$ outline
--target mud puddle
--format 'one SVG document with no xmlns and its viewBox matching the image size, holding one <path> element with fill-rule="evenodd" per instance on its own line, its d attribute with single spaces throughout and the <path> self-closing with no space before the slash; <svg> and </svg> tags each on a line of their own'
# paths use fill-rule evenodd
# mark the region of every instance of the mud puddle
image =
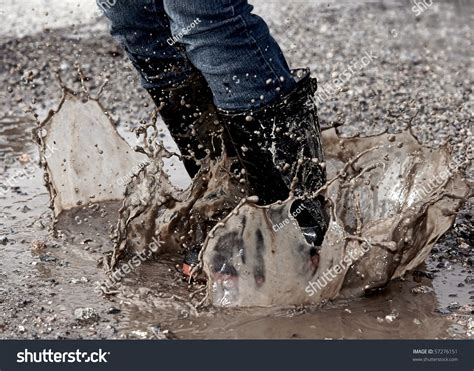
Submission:
<svg viewBox="0 0 474 371">
<path fill-rule="evenodd" d="M 334 303 L 321 308 L 303 307 L 243 309 L 212 309 L 201 313 L 197 318 L 183 311 L 176 319 L 154 313 L 151 309 L 145 312 L 137 306 L 128 306 L 124 313 L 130 328 L 140 328 L 142 336 L 150 336 L 154 324 L 159 323 L 172 330 L 177 337 L 188 338 L 207 338 L 230 339 L 249 338 L 254 339 L 277 338 L 330 338 L 334 339 L 343 338 L 353 339 L 362 338 L 446 338 L 451 325 L 445 318 L 432 313 L 436 307 L 436 297 L 432 292 L 414 300 L 410 289 L 418 285 L 413 282 L 395 282 L 390 284 L 385 293 L 374 297 Z"/>
<path fill-rule="evenodd" d="M 145 338 L 264 338 L 268 337 L 285 338 L 393 338 L 406 337 L 410 338 L 464 336 L 464 328 L 470 324 L 455 317 L 450 320 L 435 313 L 438 309 L 440 314 L 460 310 L 465 316 L 471 310 L 467 300 L 446 303 L 446 296 L 441 294 L 446 290 L 453 290 L 452 277 L 443 276 L 432 285 L 430 276 L 419 273 L 406 281 L 394 280 L 383 292 L 365 299 L 337 300 L 322 308 L 314 306 L 237 309 L 213 308 L 197 309 L 193 298 L 201 298 L 206 285 L 198 283 L 189 284 L 184 281 L 180 272 L 181 255 L 177 253 L 152 257 L 129 269 L 122 277 L 106 285 L 105 299 L 97 287 L 107 281 L 104 270 L 96 263 L 106 260 L 114 250 L 111 241 L 119 214 L 120 201 L 96 204 L 87 204 L 61 213 L 55 225 L 55 238 L 46 235 L 45 240 L 36 240 L 31 243 L 31 257 L 40 261 L 31 263 L 37 270 L 39 279 L 48 280 L 54 284 L 55 291 L 48 293 L 55 298 L 46 303 L 56 307 L 57 315 L 74 315 L 73 329 L 82 328 L 86 323 L 91 334 L 104 332 L 103 326 L 111 333 L 120 337 Z M 117 268 L 123 271 L 129 257 L 117 261 Z M 459 265 L 454 273 L 462 277 L 463 269 Z M 465 296 L 470 291 L 459 289 L 457 295 Z M 453 326 L 451 321 L 456 319 L 464 324 Z M 439 293 L 437 302 L 434 287 Z M 101 137 L 100 130 L 95 136 Z M 395 142 L 394 138 L 386 142 Z"/>
<path fill-rule="evenodd" d="M 205 338 L 396 338 L 466 337 L 465 326 L 459 325 L 447 318 L 446 308 L 454 301 L 449 295 L 455 292 L 459 306 L 463 308 L 472 301 L 472 282 L 460 290 L 452 287 L 467 276 L 461 261 L 450 265 L 449 270 L 441 268 L 434 280 L 424 277 L 416 282 L 411 276 L 405 281 L 392 282 L 384 293 L 372 297 L 334 303 L 323 308 L 295 307 L 272 309 L 259 308 L 249 309 L 205 309 L 198 312 L 189 304 L 189 295 L 200 289 L 200 285 L 187 286 L 178 270 L 182 258 L 178 255 L 167 255 L 158 262 L 147 262 L 120 283 L 125 288 L 121 295 L 104 298 L 95 292 L 96 283 L 105 279 L 104 271 L 97 263 L 112 246 L 109 236 L 117 218 L 119 204 L 89 205 L 63 215 L 57 226 L 58 236 L 53 238 L 47 228 L 52 221 L 48 208 L 49 197 L 42 185 L 42 173 L 36 164 L 27 181 L 20 181 L 2 197 L 2 237 L 1 284 L 2 329 L 5 337 L 60 337 Z M 31 163 L 38 159 L 33 143 L 17 141 L 17 149 L 2 145 L 3 155 L 10 158 L 29 154 Z M 24 139 L 32 125 L 15 123 L 2 128 Z M 77 319 L 77 309 L 93 307 L 98 316 L 90 322 Z M 8 176 L 23 168 L 17 160 L 3 173 Z M 413 294 L 411 290 L 419 286 L 427 286 L 426 293 Z M 460 308 L 453 307 L 453 313 Z M 438 246 L 440 252 L 444 246 Z"/>
</svg>

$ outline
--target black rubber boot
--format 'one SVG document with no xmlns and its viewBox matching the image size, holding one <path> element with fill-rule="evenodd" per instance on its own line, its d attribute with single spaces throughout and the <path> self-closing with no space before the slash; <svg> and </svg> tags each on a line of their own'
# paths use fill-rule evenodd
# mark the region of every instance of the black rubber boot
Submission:
<svg viewBox="0 0 474 371">
<path fill-rule="evenodd" d="M 196 73 L 183 82 L 164 89 L 152 89 L 148 90 L 159 110 L 161 115 L 181 153 L 185 167 L 191 177 L 196 175 L 200 167 L 199 161 L 208 155 L 212 158 L 220 155 L 222 150 L 221 136 L 223 129 L 218 120 L 217 110 L 213 102 L 212 93 L 205 80 L 200 74 Z"/>
<path fill-rule="evenodd" d="M 327 221 L 324 211 L 324 199 L 306 197 L 325 184 L 326 176 L 316 107 L 313 100 L 316 89 L 316 80 L 309 77 L 309 70 L 294 70 L 294 75 L 297 82 L 297 87 L 280 101 L 250 112 L 236 113 L 220 110 L 219 114 L 227 132 L 226 147 L 228 152 L 233 150 L 238 158 L 241 169 L 236 170 L 243 172 L 250 192 L 258 196 L 261 204 L 268 204 L 289 198 L 290 188 L 299 199 L 293 205 L 293 210 L 299 208 L 300 212 L 295 216 L 308 242 L 318 246 L 322 243 L 327 226 Z"/>
<path fill-rule="evenodd" d="M 223 126 L 219 124 L 219 120 L 211 91 L 201 74 L 196 73 L 184 81 L 164 89 L 149 89 L 148 91 L 158 108 L 161 115 L 181 153 L 184 165 L 189 175 L 194 178 L 200 169 L 200 161 L 207 156 L 213 159 L 220 155 L 223 149 L 222 137 L 223 131 Z M 191 248 L 186 252 L 183 264 L 182 271 L 185 276 L 189 276 L 192 268 L 198 263 L 198 248 Z"/>
</svg>

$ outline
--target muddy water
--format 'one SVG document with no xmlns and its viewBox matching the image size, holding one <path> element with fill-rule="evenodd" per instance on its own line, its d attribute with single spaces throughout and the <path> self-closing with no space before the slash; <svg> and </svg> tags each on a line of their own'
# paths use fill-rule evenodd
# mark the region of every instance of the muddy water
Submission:
<svg viewBox="0 0 474 371">
<path fill-rule="evenodd" d="M 440 270 L 435 279 L 408 276 L 406 281 L 395 281 L 382 293 L 370 297 L 332 303 L 322 308 L 306 307 L 235 309 L 223 309 L 209 308 L 196 311 L 188 296 L 204 286 L 198 283 L 189 286 L 183 281 L 179 272 L 181 256 L 166 255 L 158 261 L 147 262 L 122 280 L 120 294 L 104 298 L 94 291 L 97 282 L 105 279 L 104 271 L 98 264 L 105 252 L 111 252 L 112 246 L 109 238 L 117 220 L 119 203 L 86 206 L 63 214 L 58 223 L 55 238 L 47 230 L 52 221 L 48 207 L 49 197 L 42 184 L 42 173 L 34 163 L 37 158 L 36 148 L 27 138 L 34 123 L 24 120 L 2 124 L 2 134 L 15 140 L 15 147 L 3 142 L 0 148 L 6 161 L 13 161 L 11 167 L 7 167 L 3 175 L 9 180 L 21 168 L 28 169 L 28 177 L 11 180 L 16 183 L 2 197 L 2 224 L 0 234 L 9 240 L 1 246 L 2 258 L 0 263 L 2 298 L 1 303 L 4 314 L 17 310 L 30 314 L 17 316 L 21 331 L 18 336 L 56 336 L 159 338 L 173 337 L 186 338 L 409 338 L 466 337 L 465 328 L 457 316 L 448 318 L 446 309 L 455 301 L 466 311 L 465 306 L 472 302 L 472 283 L 457 287 L 467 275 L 461 264 L 453 264 Z M 75 309 L 92 306 L 99 312 L 100 320 L 83 328 L 73 317 Z M 412 294 L 412 288 L 424 286 L 427 293 Z M 30 328 L 24 321 L 29 315 L 37 325 Z M 5 320 L 3 325 L 15 331 L 13 324 L 16 320 Z M 429 263 L 434 270 L 437 265 L 433 258 Z M 18 156 L 22 156 L 23 165 L 19 166 Z"/>
<path fill-rule="evenodd" d="M 209 338 L 228 339 L 251 338 L 259 339 L 272 338 L 346 338 L 350 339 L 365 338 L 429 338 L 446 337 L 451 325 L 446 319 L 432 313 L 436 305 L 435 295 L 426 295 L 418 300 L 413 300 L 410 287 L 416 286 L 412 283 L 392 283 L 386 292 L 380 296 L 336 303 L 320 308 L 236 309 L 211 310 L 201 313 L 199 318 L 187 318 L 164 320 L 162 316 L 151 313 L 144 314 L 138 307 L 132 306 L 126 311 L 131 327 L 138 326 L 145 329 L 144 323 L 154 323 L 158 321 L 170 328 L 178 337 L 191 338 Z"/>
<path fill-rule="evenodd" d="M 161 262 L 147 263 L 123 282 L 130 288 L 127 296 L 103 298 L 94 293 L 94 282 L 104 279 L 103 270 L 96 261 L 113 248 L 105 237 L 109 223 L 99 215 L 87 215 L 88 221 L 78 224 L 74 217 L 64 227 L 64 238 L 51 238 L 46 228 L 51 222 L 51 215 L 48 208 L 49 198 L 41 180 L 42 173 L 37 169 L 0 197 L 0 337 L 80 338 L 163 337 L 161 330 L 169 329 L 180 338 L 260 337 L 359 338 L 402 338 L 467 337 L 467 318 L 473 313 L 467 308 L 456 309 L 455 302 L 462 306 L 472 305 L 473 295 L 472 270 L 468 260 L 472 255 L 472 246 L 466 246 L 472 239 L 470 210 L 468 204 L 448 236 L 434 247 L 439 250 L 430 256 L 427 268 L 434 278 L 408 276 L 407 280 L 390 284 L 389 289 L 379 295 L 346 302 L 334 303 L 321 309 L 316 308 L 205 310 L 196 317 L 194 310 L 182 299 L 198 288 L 184 286 L 174 266 L 181 261 L 171 255 Z M 7 179 L 24 167 L 17 157 L 25 153 L 29 154 L 34 162 L 37 158 L 35 147 L 29 140 L 29 130 L 34 127 L 33 122 L 13 119 L 2 119 L 0 123 L 0 176 Z M 99 314 L 99 320 L 92 323 L 79 323 L 74 317 L 74 309 L 93 306 Z M 449 68 L 463 70 L 452 60 L 443 70 L 443 74 L 457 81 Z M 340 112 L 330 113 L 327 104 L 322 113 L 327 121 L 339 119 Z M 411 287 L 422 285 L 433 291 L 425 294 L 412 294 Z M 446 20 L 441 13 L 435 27 L 442 30 Z M 376 14 L 378 21 L 384 23 L 380 12 L 362 12 L 363 16 Z M 443 94 L 450 96 L 450 81 L 444 83 Z M 350 112 L 365 112 L 361 103 Z M 420 81 L 411 72 L 406 74 L 413 82 Z M 351 105 L 357 103 L 340 97 L 340 101 Z M 341 35 L 341 40 L 345 40 L 343 29 L 332 35 Z M 428 89 L 431 98 L 437 94 L 436 89 Z M 318 58 L 327 55 L 315 48 Z M 358 117 L 348 122 L 355 125 L 360 121 Z M 422 77 L 423 81 L 432 82 L 437 80 Z M 428 40 L 434 43 L 437 39 L 430 35 Z M 12 100 L 8 112 L 17 104 Z M 449 15 L 452 9 L 441 8 Z M 46 243 L 44 250 L 37 241 Z M 454 126 L 455 133 L 459 133 L 460 127 Z M 397 96 L 403 95 L 403 90 L 398 90 Z M 423 119 L 428 120 L 431 116 L 427 114 Z M 417 130 L 424 129 L 422 122 Z M 412 38 L 420 37 L 421 31 Z M 334 45 L 333 41 L 323 45 Z"/>
</svg>

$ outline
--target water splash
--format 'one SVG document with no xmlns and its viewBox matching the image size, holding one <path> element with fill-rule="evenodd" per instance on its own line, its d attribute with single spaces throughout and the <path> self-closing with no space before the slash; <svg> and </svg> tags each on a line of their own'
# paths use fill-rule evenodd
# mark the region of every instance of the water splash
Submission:
<svg viewBox="0 0 474 371">
<path fill-rule="evenodd" d="M 320 252 L 319 265 L 315 273 L 310 256 L 310 247 L 303 238 L 296 223 L 285 224 L 284 229 L 276 231 L 271 227 L 291 217 L 290 210 L 293 199 L 265 207 L 244 200 L 221 224 L 211 231 L 202 254 L 203 268 L 210 280 L 208 291 L 210 301 L 217 305 L 240 306 L 260 306 L 298 304 L 318 304 L 335 298 L 359 296 L 385 286 L 392 279 L 403 276 L 406 271 L 413 269 L 423 262 L 436 242 L 452 225 L 456 212 L 470 191 L 459 171 L 459 166 L 452 166 L 450 152 L 445 147 L 435 150 L 421 146 L 409 132 L 397 134 L 385 134 L 364 138 L 340 138 L 335 129 L 324 131 L 323 137 L 329 181 L 319 192 L 328 199 L 329 228 Z M 229 274 L 233 270 L 238 274 Z"/>
<path fill-rule="evenodd" d="M 420 145 L 408 131 L 398 134 L 385 134 L 364 138 L 341 138 L 334 129 L 323 131 L 323 138 L 329 182 L 314 192 L 327 198 L 330 223 L 320 254 L 317 269 L 309 246 L 302 236 L 297 223 L 284 223 L 292 217 L 290 211 L 294 198 L 266 206 L 257 205 L 255 198 L 249 196 L 232 169 L 234 161 L 224 153 L 218 161 L 202 160 L 202 168 L 190 187 L 183 191 L 174 187 L 163 167 L 163 159 L 180 155 L 169 152 L 157 141 L 156 114 L 151 123 L 136 131 L 144 145 L 138 148 L 139 154 L 133 153 L 116 131 L 98 101 L 91 99 L 83 101 L 67 93 L 57 112 L 49 117 L 38 131 L 46 180 L 56 215 L 81 203 L 123 198 L 115 239 L 114 253 L 107 263 L 109 271 L 128 254 L 144 251 L 156 237 L 163 242 L 162 252 L 201 248 L 200 263 L 194 270 L 194 274 L 204 273 L 208 282 L 206 303 L 225 306 L 262 306 L 296 304 L 317 304 L 340 297 L 355 297 L 384 286 L 392 279 L 401 276 L 424 261 L 434 243 L 453 223 L 455 214 L 470 191 L 460 172 L 460 165 L 453 166 L 450 151 L 445 147 L 434 150 Z M 127 175 L 132 167 L 145 158 L 148 164 L 132 177 L 125 190 L 112 184 L 114 177 Z M 47 144 L 60 144 L 59 155 L 46 157 Z M 281 230 L 275 230 L 274 225 L 285 225 Z"/>
</svg>

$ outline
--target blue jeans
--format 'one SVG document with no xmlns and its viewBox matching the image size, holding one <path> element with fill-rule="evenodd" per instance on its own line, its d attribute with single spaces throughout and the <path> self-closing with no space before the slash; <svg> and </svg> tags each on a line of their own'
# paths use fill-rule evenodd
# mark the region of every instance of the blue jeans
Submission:
<svg viewBox="0 0 474 371">
<path fill-rule="evenodd" d="M 203 75 L 212 91 L 217 108 L 240 112 L 258 108 L 266 105 L 289 93 L 296 86 L 290 70 L 281 50 L 270 34 L 266 23 L 259 17 L 251 13 L 253 7 L 244 0 L 96 0 L 99 6 L 111 22 L 111 33 L 123 46 L 133 64 L 141 74 L 143 86 L 148 89 L 160 89 L 182 81 L 197 71 Z"/>
</svg>

